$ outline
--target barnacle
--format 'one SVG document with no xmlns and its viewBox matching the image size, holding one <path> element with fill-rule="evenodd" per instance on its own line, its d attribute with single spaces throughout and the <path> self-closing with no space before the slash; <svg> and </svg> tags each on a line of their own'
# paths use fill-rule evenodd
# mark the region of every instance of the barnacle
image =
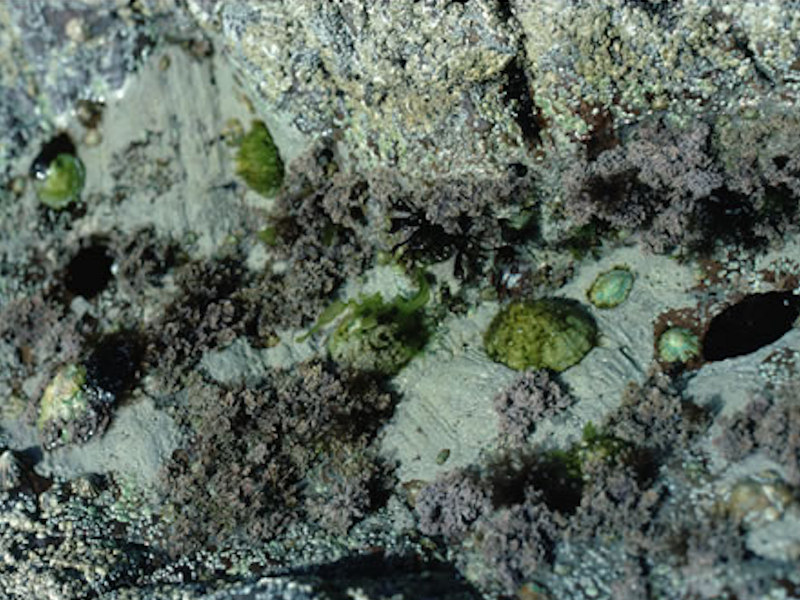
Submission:
<svg viewBox="0 0 800 600">
<path fill-rule="evenodd" d="M 659 338 L 657 343 L 658 357 L 664 363 L 686 362 L 700 355 L 700 344 L 698 336 L 689 329 L 682 327 L 672 327 L 663 332 Z"/>
<path fill-rule="evenodd" d="M 626 300 L 632 288 L 634 280 L 633 275 L 629 269 L 625 267 L 614 267 L 613 269 L 599 274 L 592 285 L 587 292 L 587 297 L 593 305 L 599 308 L 612 308 L 617 306 Z"/>
<path fill-rule="evenodd" d="M 510 303 L 495 316 L 484 336 L 485 349 L 490 358 L 517 370 L 523 370 L 532 367 L 562 371 L 577 363 L 596 345 L 598 332 L 595 321 L 580 303 L 562 298 L 546 298 L 533 301 Z"/>
<path fill-rule="evenodd" d="M 0 491 L 11 491 L 21 486 L 22 480 L 22 467 L 18 458 L 13 451 L 8 449 L 0 453 Z"/>
<path fill-rule="evenodd" d="M 783 481 L 778 473 L 774 471 L 766 471 L 751 477 L 736 482 L 727 494 L 727 501 L 720 506 L 736 523 L 743 523 L 748 527 L 753 527 L 777 520 L 787 511 L 798 506 L 798 502 L 793 493 L 792 489 Z"/>
<path fill-rule="evenodd" d="M 236 157 L 236 173 L 255 191 L 264 196 L 273 195 L 281 186 L 284 174 L 284 165 L 277 148 L 268 129 L 262 121 L 257 120 L 252 122 L 250 131 L 242 137 Z"/>
<path fill-rule="evenodd" d="M 141 358 L 140 341 L 131 333 L 123 331 L 102 337 L 82 362 L 68 364 L 61 367 L 44 391 L 40 403 L 37 424 L 43 447 L 49 450 L 62 445 L 84 443 L 93 436 L 103 432 L 110 421 L 113 405 L 132 383 Z"/>
</svg>

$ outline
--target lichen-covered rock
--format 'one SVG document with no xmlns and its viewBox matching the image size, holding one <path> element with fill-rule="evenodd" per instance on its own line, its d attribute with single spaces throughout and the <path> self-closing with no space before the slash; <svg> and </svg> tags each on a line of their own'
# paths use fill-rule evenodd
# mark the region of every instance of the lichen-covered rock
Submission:
<svg viewBox="0 0 800 600">
<path fill-rule="evenodd" d="M 490 358 L 517 370 L 532 368 L 546 368 L 556 371 L 562 371 L 577 363 L 596 345 L 598 332 L 595 321 L 579 303 L 564 298 L 547 298 L 529 302 L 513 302 L 502 309 L 494 318 L 484 336 L 485 349 Z"/>
<path fill-rule="evenodd" d="M 171 6 L 156 0 L 146 0 L 137 6 L 151 19 L 148 23 L 121 2 L 74 2 L 70 0 L 32 0 L 24 3 L 3 3 L 0 7 L 0 64 L 0 129 L 5 139 L 14 142 L 0 144 L 0 176 L 14 167 L 13 159 L 24 151 L 26 144 L 37 135 L 53 131 L 52 121 L 72 108 L 74 102 L 81 98 L 102 99 L 121 88 L 165 24 L 176 31 L 190 20 Z M 171 15 L 159 24 L 157 18 L 167 14 Z"/>
<path fill-rule="evenodd" d="M 294 125 L 306 132 L 338 131 L 357 171 L 364 173 L 391 166 L 413 178 L 426 180 L 435 175 L 456 176 L 479 173 L 495 176 L 505 171 L 509 163 L 525 160 L 526 143 L 516 117 L 518 106 L 508 98 L 509 69 L 517 52 L 517 35 L 492 0 L 421 3 L 407 0 L 379 3 L 354 0 L 249 3 L 194 0 L 188 3 L 191 13 L 211 31 L 219 32 L 220 40 L 266 106 L 290 111 Z"/>
<path fill-rule="evenodd" d="M 788 5 L 778 2 L 742 2 L 735 5 L 719 1 L 686 4 L 663 1 L 632 3 L 619 0 L 607 0 L 586 5 L 560 0 L 538 3 L 514 1 L 514 12 L 525 33 L 525 50 L 534 76 L 536 101 L 562 135 L 585 135 L 590 133 L 591 126 L 576 109 L 578 102 L 594 107 L 610 107 L 615 118 L 630 123 L 638 120 L 649 111 L 673 110 L 677 115 L 709 111 L 709 102 L 716 108 L 730 107 L 745 110 L 766 98 L 762 87 L 753 83 L 762 79 L 792 82 L 800 22 Z M 572 86 L 564 85 L 565 80 L 575 82 Z"/>
</svg>

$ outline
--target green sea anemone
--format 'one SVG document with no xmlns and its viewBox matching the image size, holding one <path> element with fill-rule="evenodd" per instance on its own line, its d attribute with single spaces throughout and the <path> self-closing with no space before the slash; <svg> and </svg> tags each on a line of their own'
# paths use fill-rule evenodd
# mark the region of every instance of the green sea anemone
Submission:
<svg viewBox="0 0 800 600">
<path fill-rule="evenodd" d="M 563 298 L 547 298 L 526 302 L 513 302 L 502 309 L 494 318 L 484 336 L 485 349 L 491 359 L 514 369 L 545 368 L 560 372 L 576 364 L 596 345 L 598 332 L 595 321 L 579 302 Z"/>
<path fill-rule="evenodd" d="M 37 170 L 34 175 L 34 189 L 40 201 L 50 208 L 57 210 L 63 209 L 79 199 L 85 182 L 85 169 L 81 160 L 75 155 L 68 153 L 59 153 L 48 164 Z"/>
<path fill-rule="evenodd" d="M 658 357 L 664 363 L 687 362 L 692 359 L 698 357 L 700 353 L 700 344 L 698 336 L 689 329 L 681 327 L 673 327 L 664 331 L 660 336 L 657 343 Z"/>
<path fill-rule="evenodd" d="M 603 309 L 616 307 L 626 300 L 632 288 L 634 280 L 634 276 L 628 268 L 624 267 L 614 267 L 614 268 L 598 275 L 587 293 L 588 300 L 595 306 Z"/>
<path fill-rule="evenodd" d="M 284 173 L 284 166 L 276 146 L 269 131 L 263 121 L 253 121 L 249 132 L 242 137 L 236 157 L 236 172 L 247 184 L 251 189 L 264 196 L 270 196 L 275 194 L 282 184 Z"/>
</svg>

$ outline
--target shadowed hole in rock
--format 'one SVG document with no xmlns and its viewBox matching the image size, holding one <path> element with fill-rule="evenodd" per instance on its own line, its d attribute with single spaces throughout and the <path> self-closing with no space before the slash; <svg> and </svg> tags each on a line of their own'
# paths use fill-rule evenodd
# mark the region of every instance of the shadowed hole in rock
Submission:
<svg viewBox="0 0 800 600">
<path fill-rule="evenodd" d="M 58 155 L 63 154 L 76 155 L 76 150 L 75 145 L 67 134 L 63 133 L 57 136 L 43 146 L 41 151 L 36 157 L 31 165 L 29 173 L 31 177 L 37 178 L 42 174 L 46 172 L 51 163 L 55 160 Z"/>
<path fill-rule="evenodd" d="M 740 245 L 746 248 L 756 248 L 762 246 L 767 240 L 755 232 L 754 225 L 758 220 L 756 210 L 748 197 L 723 187 L 712 190 L 711 195 L 696 203 L 692 227 L 702 234 L 696 244 L 696 250 L 702 253 L 707 253 L 712 251 L 716 242 L 722 242 L 728 244 Z"/>
<path fill-rule="evenodd" d="M 749 295 L 739 302 L 727 308 L 712 319 L 703 341 L 703 358 L 708 361 L 716 361 L 748 354 L 779 339 L 791 329 L 800 312 L 800 298 L 791 292 L 774 292 Z"/>
<path fill-rule="evenodd" d="M 72 294 L 82 296 L 87 299 L 93 298 L 105 290 L 111 280 L 112 274 L 111 268 L 114 260 L 107 246 L 101 243 L 94 243 L 79 250 L 67 266 L 66 279 L 66 288 Z"/>
<path fill-rule="evenodd" d="M 128 390 L 133 384 L 137 376 L 142 361 L 145 343 L 143 337 L 136 332 L 123 330 L 103 336 L 92 343 L 93 347 L 84 361 L 86 369 L 88 382 L 103 391 L 112 395 L 116 398 Z"/>
</svg>

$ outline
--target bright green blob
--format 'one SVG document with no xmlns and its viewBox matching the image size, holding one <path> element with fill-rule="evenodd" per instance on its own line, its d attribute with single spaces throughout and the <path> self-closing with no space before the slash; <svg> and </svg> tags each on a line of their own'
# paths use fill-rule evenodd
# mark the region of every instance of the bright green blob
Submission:
<svg viewBox="0 0 800 600">
<path fill-rule="evenodd" d="M 253 190 L 264 196 L 274 195 L 279 189 L 282 183 L 284 174 L 284 166 L 276 146 L 265 124 L 261 121 L 253 121 L 250 131 L 242 139 L 236 157 L 236 172 L 247 184 Z"/>
<path fill-rule="evenodd" d="M 700 355 L 700 344 L 698 336 L 688 329 L 680 327 L 673 327 L 663 332 L 659 338 L 657 345 L 658 355 L 659 360 L 667 363 L 682 362 L 686 362 Z"/>
<path fill-rule="evenodd" d="M 634 278 L 629 269 L 622 267 L 616 267 L 608 271 L 599 274 L 590 288 L 587 293 L 588 298 L 593 305 L 599 308 L 612 308 L 617 306 L 626 300 L 633 286 Z"/>
<path fill-rule="evenodd" d="M 398 298 L 390 302 L 384 301 L 380 292 L 346 304 L 336 303 L 320 319 L 317 326 L 323 325 L 324 320 L 332 320 L 344 311 L 345 315 L 328 340 L 328 349 L 332 358 L 336 361 L 363 371 L 376 372 L 388 375 L 395 374 L 423 349 L 427 342 L 430 334 L 423 309 L 430 296 L 429 287 L 424 277 L 420 277 L 420 289 L 412 298 Z"/>
<path fill-rule="evenodd" d="M 598 331 L 594 320 L 580 303 L 562 298 L 546 298 L 529 302 L 515 302 L 508 305 L 495 316 L 484 336 L 485 349 L 491 359 L 517 370 L 532 368 L 546 368 L 560 372 L 579 362 L 596 344 Z"/>
<path fill-rule="evenodd" d="M 55 210 L 61 210 L 73 202 L 78 200 L 82 191 L 85 180 L 85 169 L 82 162 L 77 156 L 67 153 L 61 153 L 56 156 L 44 170 L 37 174 L 34 180 L 34 186 L 37 196 L 42 203 Z"/>
</svg>

